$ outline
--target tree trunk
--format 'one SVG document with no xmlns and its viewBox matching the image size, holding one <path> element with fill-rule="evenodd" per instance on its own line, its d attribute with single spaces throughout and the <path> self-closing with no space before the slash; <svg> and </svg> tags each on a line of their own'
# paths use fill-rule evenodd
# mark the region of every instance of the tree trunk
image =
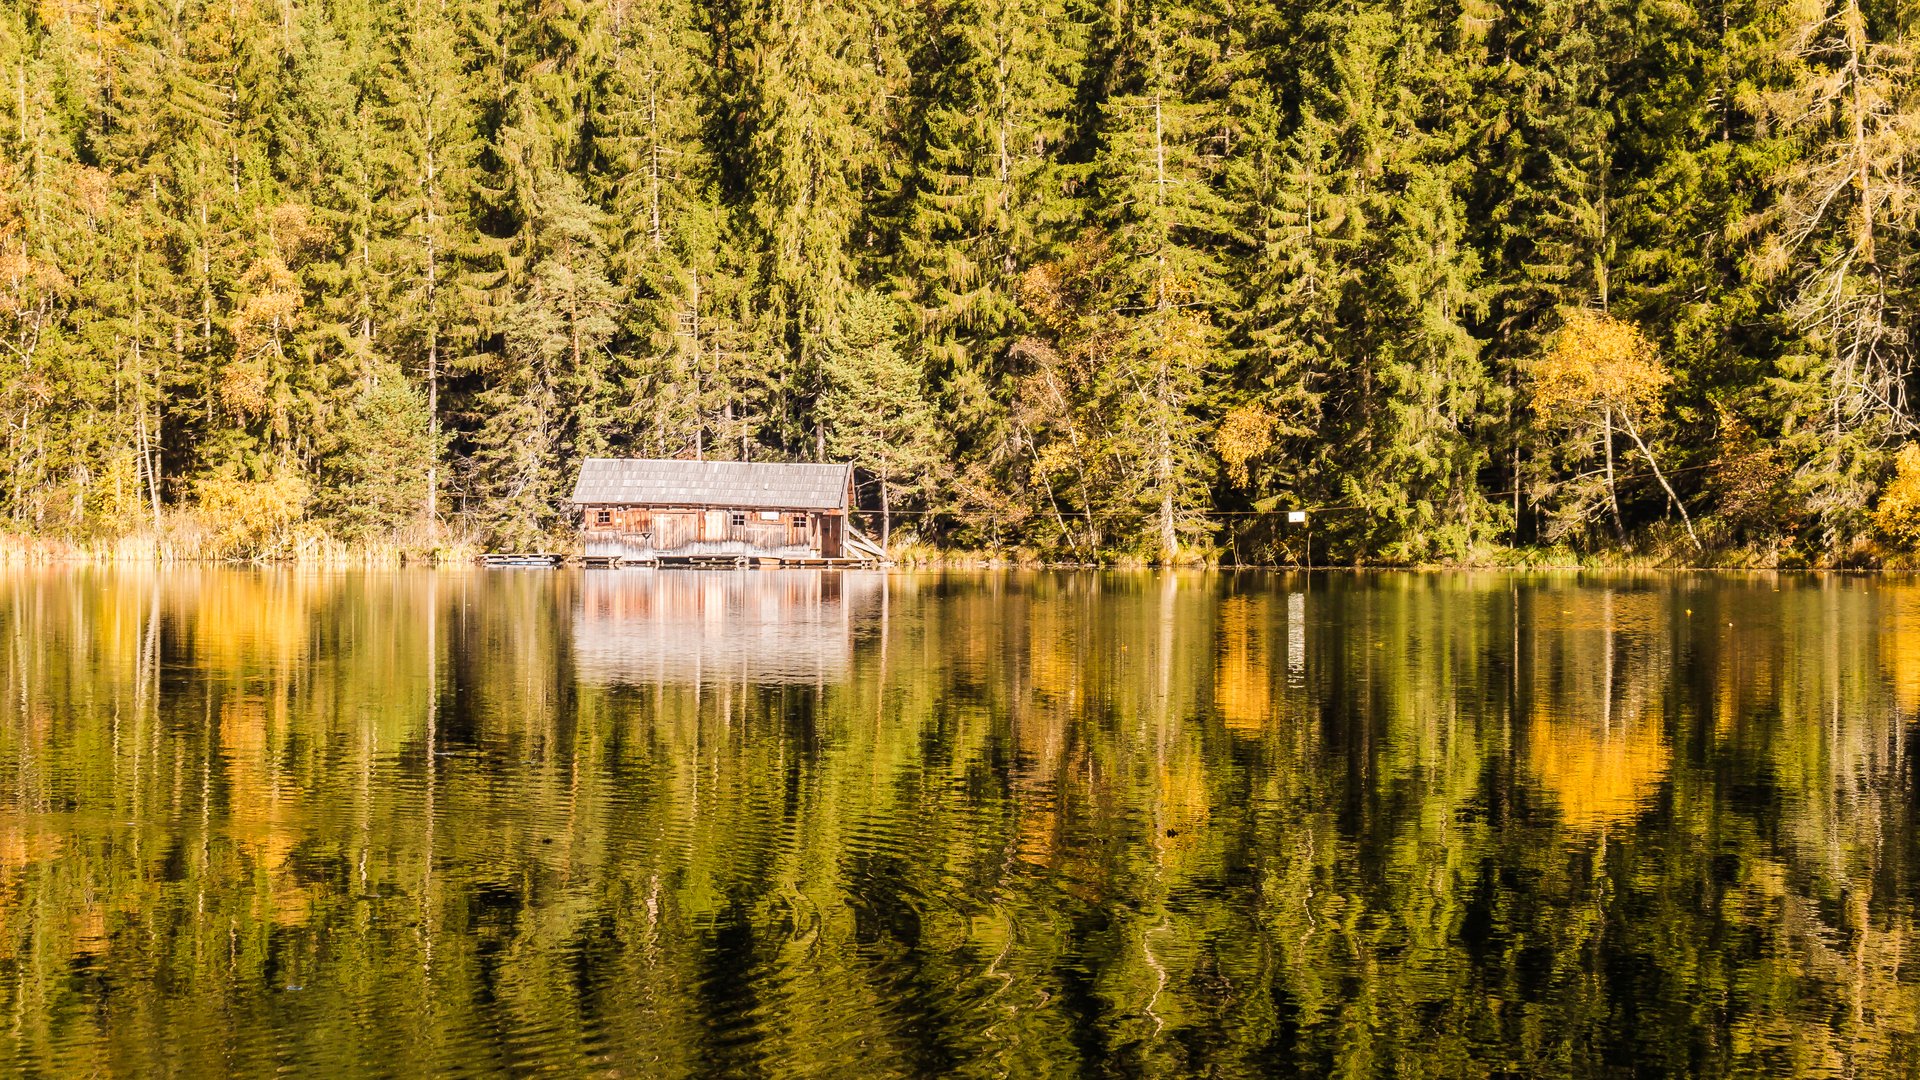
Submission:
<svg viewBox="0 0 1920 1080">
<path fill-rule="evenodd" d="M 157 473 L 157 465 L 152 456 L 152 442 L 149 436 L 144 395 L 136 394 L 135 410 L 137 430 L 137 451 L 140 458 L 142 473 L 147 485 L 153 523 L 155 542 L 158 545 L 161 532 L 161 512 Z M 141 354 L 137 338 L 134 347 L 136 387 L 140 384 Z"/>
<path fill-rule="evenodd" d="M 135 399 L 134 406 L 137 420 L 138 448 L 143 473 L 146 479 L 154 529 L 154 541 L 157 552 L 161 534 L 161 505 L 158 484 L 158 455 L 155 450 L 158 434 L 156 421 L 156 430 L 150 434 L 146 421 L 146 407 L 144 391 L 144 360 L 142 348 L 145 297 L 141 286 L 140 263 L 137 255 L 134 267 L 134 284 L 135 324 L 133 340 Z M 158 377 L 156 379 L 156 393 L 160 390 Z"/>
<path fill-rule="evenodd" d="M 1154 116 L 1155 192 L 1156 207 L 1164 210 L 1167 182 L 1165 164 L 1164 132 L 1161 100 L 1156 93 L 1153 104 Z M 1168 307 L 1166 260 L 1167 226 L 1163 217 L 1155 226 L 1160 231 L 1156 238 L 1154 291 L 1156 307 L 1163 311 Z"/>
<path fill-rule="evenodd" d="M 1517 547 L 1519 542 L 1522 517 L 1521 498 L 1520 453 L 1518 442 L 1515 443 L 1512 456 L 1512 483 L 1513 487 L 1512 502 L 1514 517 L 1514 541 Z"/>
<path fill-rule="evenodd" d="M 437 251 L 434 232 L 436 225 L 435 202 L 436 164 L 430 148 L 425 159 L 425 226 L 426 284 L 427 384 L 429 420 L 429 455 L 427 466 L 426 517 L 430 533 L 438 534 L 438 461 L 440 450 L 440 421 L 438 411 L 438 375 Z M 433 127 L 429 118 L 426 135 L 431 146 Z"/>
<path fill-rule="evenodd" d="M 1867 104 L 1861 86 L 1866 77 L 1864 14 L 1856 1 L 1849 0 L 1842 15 L 1846 47 L 1847 89 L 1859 217 L 1855 246 L 1864 262 L 1871 265 L 1875 257 L 1875 225 L 1871 191 L 1871 158 L 1868 145 Z"/>
<path fill-rule="evenodd" d="M 648 88 L 649 162 L 649 201 L 651 246 L 657 251 L 663 247 L 660 200 L 661 183 L 660 178 L 660 135 L 658 126 L 656 81 L 650 78 Z"/>
<path fill-rule="evenodd" d="M 1177 533 L 1175 529 L 1171 450 L 1169 437 L 1163 429 L 1157 470 L 1160 490 L 1159 527 L 1162 550 L 1161 561 L 1163 565 L 1172 565 L 1178 557 Z"/>
<path fill-rule="evenodd" d="M 1617 498 L 1613 444 L 1612 410 L 1610 406 L 1603 410 L 1603 442 L 1604 446 L 1606 483 L 1610 508 L 1614 522 L 1617 538 L 1624 540 L 1624 525 Z"/>
<path fill-rule="evenodd" d="M 593 456 L 599 452 L 596 435 L 598 426 L 592 406 L 582 407 L 581 398 L 588 398 L 596 387 L 588 384 L 583 372 L 583 350 L 579 325 L 578 292 L 572 291 L 568 299 L 569 373 L 574 387 L 585 387 L 584 392 L 578 388 L 570 394 L 576 417 L 575 427 L 577 443 L 582 451 Z"/>
<path fill-rule="evenodd" d="M 705 384 L 699 319 L 700 301 L 700 286 L 697 270 L 691 275 L 690 284 L 689 337 L 693 359 L 694 377 L 693 418 L 696 460 L 704 460 L 704 432 Z M 665 430 L 667 417 L 662 416 L 661 456 L 665 457 Z"/>
<path fill-rule="evenodd" d="M 1689 513 L 1664 476 L 1650 450 L 1638 434 L 1629 416 L 1623 413 L 1622 422 L 1627 432 L 1648 462 L 1656 478 L 1668 496 L 1673 506 L 1678 508 L 1689 536 L 1698 552 L 1705 550 L 1692 525 Z"/>
<path fill-rule="evenodd" d="M 1077 537 L 1065 522 L 1050 477 L 1046 475 L 1031 434 L 1024 422 L 1019 422 L 1018 428 L 1034 462 L 1034 474 L 1043 482 L 1055 520 L 1063 538 L 1069 545 L 1075 556 L 1076 560 L 1080 559 L 1079 543 Z"/>
</svg>

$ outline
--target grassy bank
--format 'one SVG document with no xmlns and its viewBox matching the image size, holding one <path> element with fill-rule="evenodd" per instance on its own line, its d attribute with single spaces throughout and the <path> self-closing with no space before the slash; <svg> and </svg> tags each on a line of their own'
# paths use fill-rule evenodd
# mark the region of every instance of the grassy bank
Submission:
<svg viewBox="0 0 1920 1080">
<path fill-rule="evenodd" d="M 101 565 L 131 565 L 228 563 L 266 565 L 277 564 L 335 567 L 391 567 L 471 564 L 484 549 L 473 536 L 445 531 L 412 530 L 372 539 L 344 539 L 316 529 L 291 533 L 270 544 L 254 547 L 237 547 L 191 520 L 168 520 L 160 532 L 146 530 L 120 536 L 76 539 L 0 533 L 0 567 L 78 562 Z"/>
<path fill-rule="evenodd" d="M 446 528 L 432 530 L 420 526 L 375 538 L 341 538 L 317 527 L 282 530 L 268 540 L 248 539 L 242 541 L 185 511 L 164 518 L 160 532 L 149 529 L 119 536 L 76 539 L 0 532 L 0 567 L 77 562 L 102 565 L 200 564 L 289 565 L 342 568 L 470 565 L 491 547 L 475 533 Z M 1758 570 L 1920 571 L 1920 555 L 1869 546 L 1815 556 L 1779 546 L 1734 546 L 1696 550 L 1691 545 L 1666 544 L 1583 552 L 1567 547 L 1483 547 L 1455 561 L 1410 564 L 1374 559 L 1314 559 L 1312 569 L 1367 568 L 1561 570 Z M 1107 555 L 1092 561 L 1027 547 L 997 549 L 949 548 L 913 540 L 893 544 L 889 552 L 896 567 L 932 569 L 1147 569 L 1156 564 L 1139 556 Z M 1196 568 L 1302 569 L 1300 562 L 1235 559 L 1229 551 L 1195 551 L 1179 565 Z M 572 537 L 552 537 L 543 549 L 573 554 L 578 546 Z"/>
<path fill-rule="evenodd" d="M 1453 561 L 1405 563 L 1376 559 L 1327 559 L 1316 556 L 1312 569 L 1406 568 L 1410 569 L 1615 570 L 1861 571 L 1920 571 L 1920 555 L 1864 545 L 1843 552 L 1812 555 L 1786 547 L 1753 545 L 1698 549 L 1682 543 L 1656 546 L 1629 546 L 1585 552 L 1564 546 L 1486 546 Z M 998 550 L 950 549 L 919 543 L 896 544 L 889 550 L 898 566 L 933 568 L 1077 568 L 1142 569 L 1156 564 L 1136 556 L 1108 556 L 1095 561 L 1079 560 L 1028 548 Z M 1200 552 L 1181 564 L 1194 567 L 1304 569 L 1302 562 L 1232 558 L 1231 552 Z"/>
</svg>

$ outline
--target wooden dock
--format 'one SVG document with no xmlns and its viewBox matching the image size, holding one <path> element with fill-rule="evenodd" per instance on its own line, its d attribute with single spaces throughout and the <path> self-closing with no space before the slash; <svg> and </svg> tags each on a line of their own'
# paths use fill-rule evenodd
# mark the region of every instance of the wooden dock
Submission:
<svg viewBox="0 0 1920 1080">
<path fill-rule="evenodd" d="M 476 560 L 482 566 L 498 568 L 559 568 L 569 566 L 610 569 L 647 568 L 740 569 L 757 568 L 813 568 L 846 569 L 880 565 L 879 560 L 869 557 L 842 558 L 742 555 L 663 555 L 648 559 L 623 558 L 610 556 L 572 556 L 559 553 L 537 552 L 502 552 L 481 554 Z"/>
</svg>

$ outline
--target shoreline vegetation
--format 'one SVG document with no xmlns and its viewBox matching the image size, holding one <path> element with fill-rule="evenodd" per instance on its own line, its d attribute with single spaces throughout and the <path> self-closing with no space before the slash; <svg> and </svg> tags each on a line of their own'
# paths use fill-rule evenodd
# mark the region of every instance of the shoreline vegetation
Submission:
<svg viewBox="0 0 1920 1080">
<path fill-rule="evenodd" d="M 734 0 L 530 4 L 515 0 L 47 1 L 0 11 L 0 532 L 8 559 L 455 563 L 479 550 L 566 550 L 574 527 L 565 503 L 581 459 L 598 456 L 852 462 L 869 531 L 908 562 L 996 557 L 1023 564 L 1914 566 L 1920 546 L 1920 56 L 1912 12 L 1887 0 L 1728 5 L 1720 0 L 1197 4 L 1194 0 L 852 0 L 801 6 Z"/>
<path fill-rule="evenodd" d="M 907 540 L 888 549 L 895 569 L 1144 569 L 1165 565 L 1176 568 L 1237 570 L 1414 570 L 1605 571 L 1920 572 L 1920 560 L 1898 556 L 1850 564 L 1799 564 L 1779 558 L 1779 551 L 1742 550 L 1699 553 L 1677 548 L 1644 552 L 1613 550 L 1584 554 L 1565 548 L 1487 548 L 1453 561 L 1417 563 L 1238 562 L 1214 558 L 1163 564 L 1140 558 L 1085 562 L 1060 561 L 1030 548 L 996 552 L 945 548 Z M 419 533 L 395 537 L 384 543 L 351 542 L 312 532 L 274 548 L 243 553 L 223 552 L 210 546 L 205 532 L 182 527 L 157 539 L 149 532 L 83 544 L 55 538 L 0 534 L 0 569 L 69 564 L 104 566 L 213 565 L 331 569 L 470 568 L 488 548 L 475 537 Z M 577 545 L 564 543 L 543 550 L 577 556 Z"/>
</svg>

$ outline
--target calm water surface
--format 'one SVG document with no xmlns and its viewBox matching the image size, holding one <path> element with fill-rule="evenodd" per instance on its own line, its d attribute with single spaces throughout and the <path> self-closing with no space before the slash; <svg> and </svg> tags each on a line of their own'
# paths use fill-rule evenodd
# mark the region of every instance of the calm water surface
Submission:
<svg viewBox="0 0 1920 1080">
<path fill-rule="evenodd" d="M 0 575 L 0 1075 L 237 1075 L 972 1076 L 1911 1076 L 1920 1071 L 1916 714 L 1920 711 L 1920 585 L 1898 579 L 1745 576 L 1281 575 L 940 575 L 758 572 L 124 573 L 59 570 Z"/>
</svg>

